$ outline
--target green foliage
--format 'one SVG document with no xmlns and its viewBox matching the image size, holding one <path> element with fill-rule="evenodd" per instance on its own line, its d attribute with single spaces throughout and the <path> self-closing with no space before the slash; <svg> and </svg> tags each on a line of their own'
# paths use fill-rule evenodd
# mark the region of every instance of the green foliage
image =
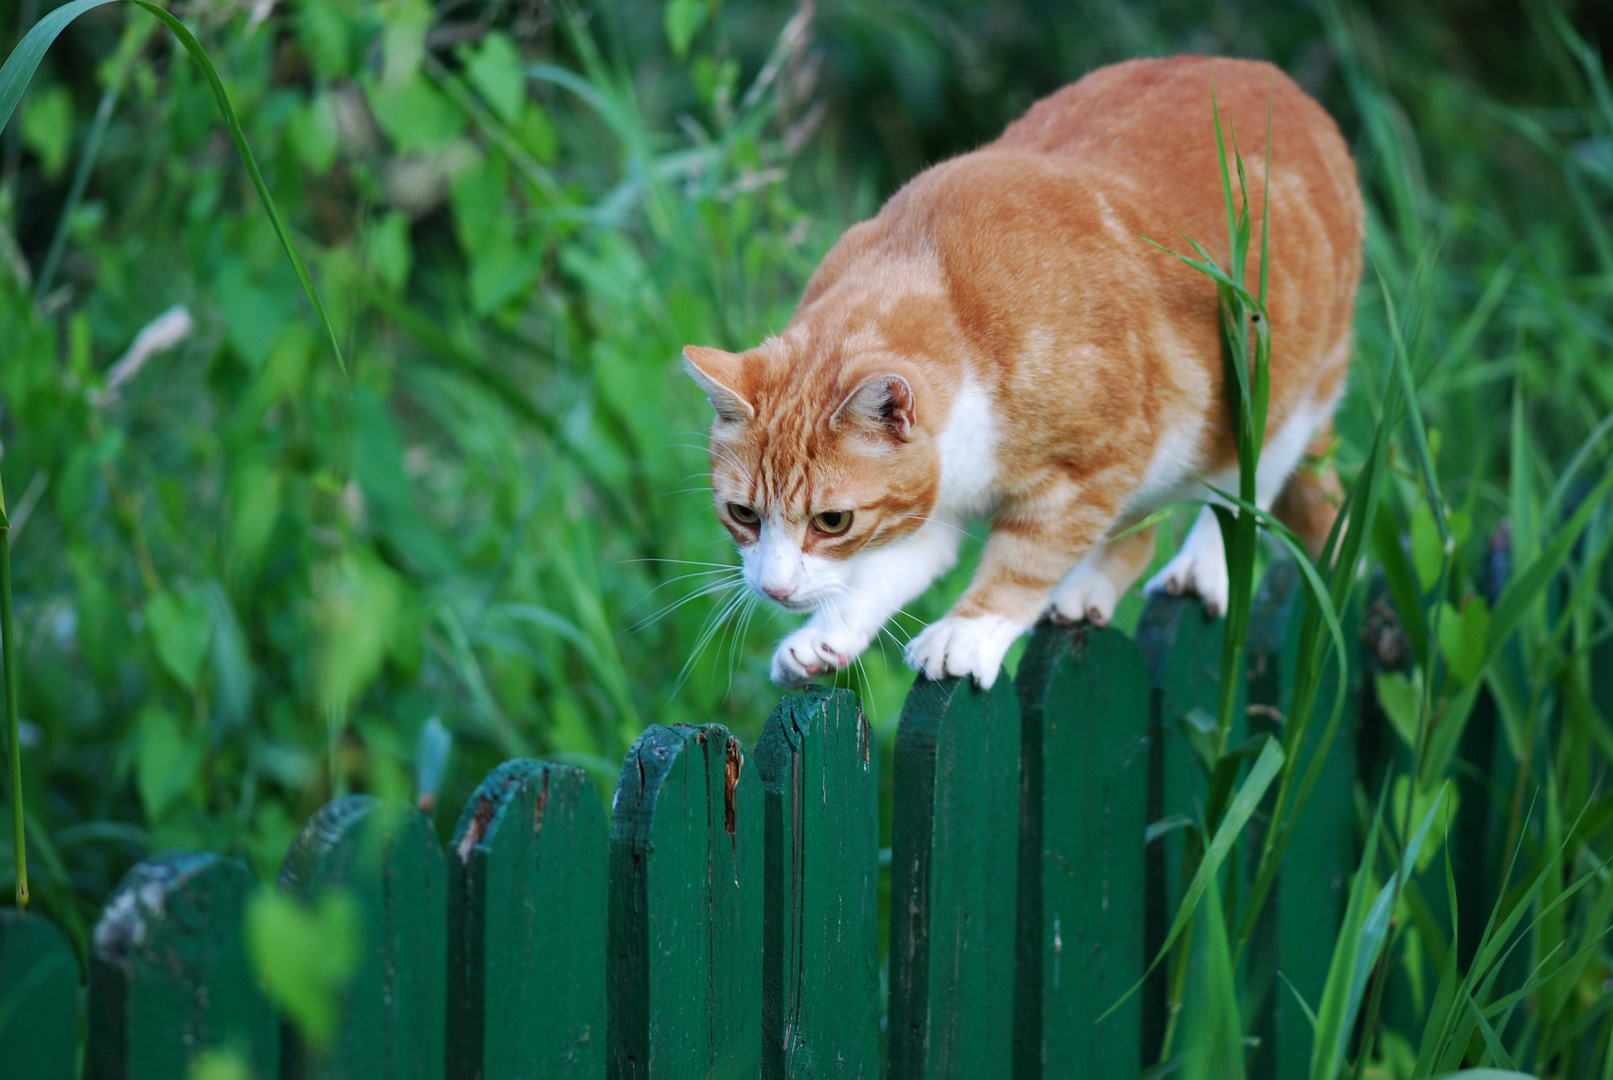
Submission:
<svg viewBox="0 0 1613 1080">
<path fill-rule="evenodd" d="M 338 890 L 326 891 L 312 908 L 273 888 L 262 888 L 253 896 L 245 917 L 249 955 L 270 996 L 313 1047 L 328 1047 L 339 1023 L 340 992 L 356 969 L 364 938 L 357 905 L 350 894 Z"/>
<path fill-rule="evenodd" d="M 496 761 L 538 753 L 585 766 L 604 788 L 647 721 L 720 721 L 751 742 L 775 699 L 766 658 L 784 623 L 743 600 L 702 485 L 709 414 L 678 372 L 683 344 L 752 345 L 787 319 L 809 273 L 843 228 L 925 163 L 991 137 L 1035 97 L 1103 62 L 1186 49 L 1272 57 L 1319 95 L 1353 143 L 1368 200 L 1369 267 L 1335 456 L 1346 482 L 1346 522 L 1315 566 L 1292 705 L 1276 740 L 1229 748 L 1230 697 L 1194 745 L 1215 781 L 1174 942 L 1200 973 L 1185 982 L 1181 1064 L 1236 1074 L 1251 1048 L 1242 952 L 1339 731 L 1343 699 L 1317 701 L 1327 657 L 1355 652 L 1343 615 L 1364 610 L 1371 684 L 1389 722 L 1375 748 L 1364 743 L 1363 855 L 1318 1021 L 1314 1077 L 1424 1077 L 1466 1066 L 1603 1076 L 1613 1030 L 1603 992 L 1613 900 L 1613 108 L 1592 9 L 1254 4 L 824 5 L 813 18 L 748 0 L 637 0 L 587 9 L 520 3 L 69 4 L 38 20 L 63 35 L 0 89 L 0 114 L 19 109 L 0 158 L 0 465 L 8 481 L 19 719 L 5 739 L 29 776 L 7 784 L 27 810 L 38 906 L 80 936 L 121 871 L 144 851 L 178 845 L 237 852 L 270 878 L 301 821 L 333 794 L 435 795 L 453 810 Z M 260 939 L 302 943 L 259 956 L 297 1022 L 340 980 L 337 909 L 253 908 Z M 862 692 L 880 738 L 889 740 L 909 677 L 896 650 L 875 651 L 844 682 Z M 1230 549 L 1243 585 L 1263 557 L 1295 549 L 1267 518 L 1240 513 Z M 1247 203 L 1229 144 L 1228 229 L 1248 240 Z M 915 620 L 937 616 L 968 576 L 966 565 L 912 607 Z M 180 304 L 191 329 L 145 349 L 141 332 Z M 1217 280 L 1228 305 L 1258 309 L 1260 291 L 1235 270 Z M 1258 444 L 1258 378 L 1247 389 L 1246 445 Z"/>
</svg>

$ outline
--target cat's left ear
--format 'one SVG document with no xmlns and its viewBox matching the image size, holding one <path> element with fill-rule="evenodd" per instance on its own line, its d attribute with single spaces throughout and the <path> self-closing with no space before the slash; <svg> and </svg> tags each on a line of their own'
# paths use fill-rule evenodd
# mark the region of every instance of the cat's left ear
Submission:
<svg viewBox="0 0 1613 1080">
<path fill-rule="evenodd" d="M 894 373 L 885 373 L 865 380 L 837 407 L 830 420 L 831 427 L 851 422 L 873 432 L 891 434 L 901 441 L 909 441 L 916 419 L 915 393 L 906 379 Z"/>
<path fill-rule="evenodd" d="M 741 356 L 718 349 L 688 345 L 682 352 L 685 370 L 704 392 L 721 421 L 744 423 L 755 417 L 754 407 L 732 387 L 738 381 L 739 369 L 743 361 Z"/>
</svg>

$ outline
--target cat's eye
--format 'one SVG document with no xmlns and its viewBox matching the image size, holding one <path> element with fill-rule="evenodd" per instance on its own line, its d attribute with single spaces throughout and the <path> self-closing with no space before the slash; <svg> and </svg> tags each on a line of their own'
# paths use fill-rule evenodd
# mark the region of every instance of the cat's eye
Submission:
<svg viewBox="0 0 1613 1080">
<path fill-rule="evenodd" d="M 851 511 L 824 511 L 813 516 L 812 523 L 820 531 L 829 535 L 837 535 L 845 532 L 850 527 L 853 515 Z"/>
<path fill-rule="evenodd" d="M 727 508 L 730 515 L 741 524 L 750 525 L 758 525 L 760 518 L 756 511 L 751 507 L 736 503 L 728 503 Z"/>
</svg>

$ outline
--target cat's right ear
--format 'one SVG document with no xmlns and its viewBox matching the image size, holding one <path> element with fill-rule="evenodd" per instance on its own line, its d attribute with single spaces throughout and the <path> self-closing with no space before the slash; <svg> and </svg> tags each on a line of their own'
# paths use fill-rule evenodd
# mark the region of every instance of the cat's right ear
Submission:
<svg viewBox="0 0 1613 1080">
<path fill-rule="evenodd" d="M 719 349 L 687 345 L 683 351 L 684 368 L 705 394 L 720 420 L 744 423 L 754 418 L 755 410 L 731 385 L 737 383 L 742 357 Z"/>
</svg>

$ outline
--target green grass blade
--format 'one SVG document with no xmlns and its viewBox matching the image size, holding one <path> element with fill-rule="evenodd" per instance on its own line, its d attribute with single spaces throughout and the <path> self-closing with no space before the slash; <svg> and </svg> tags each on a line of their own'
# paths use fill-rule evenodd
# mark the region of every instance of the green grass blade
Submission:
<svg viewBox="0 0 1613 1080">
<path fill-rule="evenodd" d="M 1383 403 L 1368 452 L 1346 495 L 1322 553 L 1319 565 L 1329 568 L 1330 596 L 1334 613 L 1341 609 L 1356 585 L 1355 570 L 1376 519 L 1382 489 L 1386 481 L 1390 433 L 1398 420 L 1400 382 L 1389 372 L 1380 398 Z M 1287 770 L 1278 789 L 1272 827 L 1268 831 L 1239 932 L 1240 945 L 1250 939 L 1287 847 L 1293 820 L 1302 810 L 1321 773 L 1321 768 L 1342 719 L 1342 709 L 1335 710 L 1309 767 L 1295 790 L 1295 770 Z M 1324 666 L 1323 606 L 1309 593 L 1298 642 L 1295 685 L 1283 737 L 1291 755 L 1304 745 Z"/>
<path fill-rule="evenodd" d="M 1268 739 L 1239 790 L 1230 803 L 1184 895 L 1174 920 L 1159 950 L 1141 977 L 1104 1013 L 1105 1018 L 1140 989 L 1144 980 L 1168 954 L 1185 927 L 1190 923 L 1211 877 L 1218 873 L 1228 853 L 1269 786 L 1281 769 L 1284 759 L 1283 751 L 1276 740 Z"/>
<path fill-rule="evenodd" d="M 1383 885 L 1363 921 L 1360 934 L 1359 959 L 1350 989 L 1347 1017 L 1353 1017 L 1364 993 L 1366 982 L 1390 929 L 1391 917 L 1396 906 L 1400 890 L 1411 874 L 1447 790 L 1443 786 L 1436 795 L 1403 853 L 1400 867 L 1391 880 Z"/>
<path fill-rule="evenodd" d="M 1416 406 L 1416 382 L 1396 308 L 1386 279 L 1381 272 L 1377 276 L 1385 309 L 1385 317 L 1392 343 L 1391 358 L 1407 403 L 1406 416 L 1412 435 L 1412 447 L 1427 499 L 1442 540 L 1449 552 L 1452 539 L 1428 438 L 1420 411 Z"/>
<path fill-rule="evenodd" d="M 127 0 L 153 15 L 170 29 L 205 75 L 231 138 L 304 291 L 326 331 L 341 372 L 346 378 L 346 368 L 336 331 L 306 267 L 264 181 L 217 70 L 196 38 L 177 17 L 148 0 Z M 72 21 L 81 14 L 117 0 L 73 0 L 39 20 L 0 69 L 0 131 L 9 121 L 49 46 Z"/>
<path fill-rule="evenodd" d="M 1589 524 L 1600 503 L 1613 493 L 1613 470 L 1608 470 L 1563 526 L 1555 530 L 1551 542 L 1537 553 L 1508 583 L 1497 600 L 1492 616 L 1485 648 L 1486 663 L 1495 653 L 1522 621 L 1533 604 L 1540 599 L 1574 548 L 1581 534 Z"/>
<path fill-rule="evenodd" d="M 1360 863 L 1352 881 L 1343 921 L 1338 934 L 1316 1014 L 1312 1055 L 1309 1073 L 1310 1080 L 1334 1080 L 1342 1063 L 1347 1040 L 1353 1025 L 1353 1016 L 1348 1007 L 1351 988 L 1356 980 L 1355 970 L 1361 955 L 1361 934 L 1367 911 L 1368 899 L 1382 818 L 1384 795 L 1380 795 L 1364 847 Z"/>
<path fill-rule="evenodd" d="M 1309 1023 L 1313 1033 L 1313 1038 L 1318 1022 L 1317 1014 L 1305 1000 L 1300 992 L 1280 969 L 1277 974 L 1289 991 Z"/>
<path fill-rule="evenodd" d="M 1240 1080 L 1245 1076 L 1242 1021 L 1239 1013 L 1238 992 L 1220 890 L 1212 875 L 1206 887 L 1200 928 L 1196 932 L 1203 940 L 1205 968 L 1201 985 L 1205 999 L 1202 1004 L 1207 1030 L 1202 1031 L 1195 1047 L 1196 1064 L 1205 1066 L 1202 1075 L 1219 1080 Z"/>
<path fill-rule="evenodd" d="M 1395 612 L 1407 636 L 1413 655 L 1419 664 L 1427 666 L 1428 631 L 1421 607 L 1420 592 L 1409 561 L 1401 543 L 1401 534 L 1394 519 L 1387 514 L 1378 514 L 1374 522 L 1372 548 L 1384 572 Z"/>
<path fill-rule="evenodd" d="M 3 664 L 4 698 L 8 754 L 8 771 L 12 810 L 16 901 L 19 909 L 26 909 L 29 901 L 26 854 L 26 831 L 20 753 L 20 740 L 10 566 L 10 526 L 5 503 L 3 483 L 0 483 L 0 660 Z"/>
</svg>

